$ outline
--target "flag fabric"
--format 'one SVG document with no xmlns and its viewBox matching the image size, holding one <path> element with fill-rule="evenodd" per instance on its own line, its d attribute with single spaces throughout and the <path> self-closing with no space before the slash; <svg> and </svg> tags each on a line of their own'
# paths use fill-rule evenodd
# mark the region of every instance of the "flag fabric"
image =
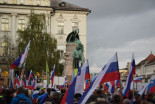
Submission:
<svg viewBox="0 0 155 104">
<path fill-rule="evenodd" d="M 110 93 L 111 94 L 115 93 L 114 92 L 114 88 L 112 84 L 110 83 L 112 82 L 106 82 L 105 87 L 106 85 L 106 91 L 107 89 Z"/>
<path fill-rule="evenodd" d="M 125 88 L 124 86 L 122 94 L 125 98 L 126 95 L 127 99 L 129 97 L 130 87 L 131 84 L 133 80 L 133 78 L 135 67 L 135 62 L 134 55 L 132 55 L 131 66 L 130 64 L 129 74 L 127 78 Z"/>
<path fill-rule="evenodd" d="M 120 79 L 119 72 L 118 64 L 117 53 L 108 61 L 108 62 L 101 71 L 96 77 L 95 79 L 91 84 L 84 94 L 83 94 L 78 103 L 79 104 L 85 104 L 88 99 L 97 87 L 98 85 L 102 83 L 111 81 L 115 80 L 119 80 Z"/>
<path fill-rule="evenodd" d="M 88 90 L 87 89 L 90 85 L 90 79 L 89 66 L 88 61 L 87 59 L 87 64 L 86 68 L 85 77 L 86 82 L 84 91 Z"/>
<path fill-rule="evenodd" d="M 74 104 L 74 100 L 73 102 L 74 98 L 75 90 L 76 81 L 77 77 L 75 77 L 73 81 L 65 93 L 62 99 L 60 104 L 67 104 L 65 103 L 70 104 Z"/>
<path fill-rule="evenodd" d="M 29 48 L 30 46 L 30 42 L 31 42 L 30 40 L 25 50 L 22 55 L 18 57 L 18 59 L 11 64 L 11 69 L 14 69 L 16 67 L 20 67 L 21 69 L 22 65 L 27 57 Z"/>
<path fill-rule="evenodd" d="M 149 83 L 145 84 L 145 86 L 137 93 L 141 95 L 142 95 L 147 87 L 148 87 Z"/>
<path fill-rule="evenodd" d="M 21 83 L 19 84 L 25 88 L 26 88 L 26 82 L 25 69 L 25 63 L 24 63 L 21 74 L 21 82 L 20 80 Z"/>
<path fill-rule="evenodd" d="M 92 82 L 93 82 L 96 77 L 95 73 L 93 73 Z"/>
<path fill-rule="evenodd" d="M 140 82 L 142 81 L 143 77 L 144 76 L 139 76 L 141 77 L 135 77 L 134 80 L 135 83 Z"/>
<path fill-rule="evenodd" d="M 1 68 L 0 70 L 0 79 L 1 77 Z"/>
<path fill-rule="evenodd" d="M 86 80 L 85 90 L 83 91 L 86 91 L 89 87 L 91 83 L 90 80 Z"/>
<path fill-rule="evenodd" d="M 49 71 L 48 62 L 46 60 L 46 74 L 47 86 L 51 83 L 50 82 Z"/>
<path fill-rule="evenodd" d="M 28 79 L 28 85 L 31 85 L 31 78 L 33 78 L 33 73 L 31 69 Z"/>
<path fill-rule="evenodd" d="M 85 80 L 86 70 L 88 70 L 89 65 L 88 67 L 88 61 L 86 60 L 82 67 L 79 65 L 77 77 L 76 81 L 75 90 L 75 94 L 78 93 L 80 93 L 82 96 L 84 89 L 84 84 Z M 87 77 L 88 77 L 88 76 L 87 75 Z"/>
<path fill-rule="evenodd" d="M 148 86 L 146 90 L 146 93 L 151 92 L 155 92 L 155 75 L 153 75 L 150 80 Z"/>
<path fill-rule="evenodd" d="M 87 59 L 86 64 L 87 64 L 85 74 L 85 80 L 90 80 L 90 76 L 89 69 L 89 64 Z"/>
<path fill-rule="evenodd" d="M 32 89 L 33 91 L 36 87 L 37 79 L 37 76 L 34 76 L 33 80 Z"/>
<path fill-rule="evenodd" d="M 26 88 L 26 80 L 25 69 L 23 68 L 22 72 L 23 70 L 23 80 L 24 88 Z"/>
<path fill-rule="evenodd" d="M 13 90 L 14 86 L 13 88 L 14 78 L 14 69 L 10 69 L 10 75 L 11 79 L 10 82 L 10 86 Z"/>
<path fill-rule="evenodd" d="M 14 87 L 17 88 L 20 86 L 20 82 L 18 76 L 16 75 L 14 82 Z"/>
<path fill-rule="evenodd" d="M 120 87 L 120 80 L 115 80 L 115 86 Z"/>
<path fill-rule="evenodd" d="M 55 70 L 55 64 L 53 67 L 53 71 L 51 71 L 51 87 L 54 87 L 54 82 Z"/>
</svg>

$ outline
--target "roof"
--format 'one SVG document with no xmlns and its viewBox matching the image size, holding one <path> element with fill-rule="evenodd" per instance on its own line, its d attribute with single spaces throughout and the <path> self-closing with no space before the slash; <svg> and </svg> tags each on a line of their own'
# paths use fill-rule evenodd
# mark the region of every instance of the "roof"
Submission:
<svg viewBox="0 0 155 104">
<path fill-rule="evenodd" d="M 140 62 L 136 65 L 138 67 L 142 65 L 143 64 L 150 64 L 155 62 L 155 56 L 151 53 L 148 57 Z"/>
<path fill-rule="evenodd" d="M 75 11 L 80 11 L 91 12 L 88 8 L 84 8 L 70 3 L 62 1 L 63 0 L 51 0 L 51 7 L 55 9 L 56 10 L 62 10 Z"/>
</svg>

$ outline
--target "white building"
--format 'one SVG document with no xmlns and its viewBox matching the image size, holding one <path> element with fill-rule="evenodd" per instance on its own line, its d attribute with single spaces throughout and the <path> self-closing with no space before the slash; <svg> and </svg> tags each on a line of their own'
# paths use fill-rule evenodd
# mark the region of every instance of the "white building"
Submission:
<svg viewBox="0 0 155 104">
<path fill-rule="evenodd" d="M 35 13 L 43 13 L 46 15 L 47 27 L 47 32 L 49 33 L 57 39 L 57 43 L 58 43 L 57 49 L 60 50 L 60 55 L 62 59 L 63 57 L 63 55 L 66 50 L 66 38 L 69 33 L 72 32 L 73 29 L 79 29 L 79 33 L 80 39 L 82 43 L 84 46 L 84 57 L 86 57 L 86 40 L 87 30 L 86 32 L 87 24 L 87 16 L 90 12 L 90 10 L 85 8 L 82 8 L 78 6 L 59 0 L 0 0 L 0 38 L 4 36 L 2 35 L 7 35 L 13 40 L 12 43 L 16 44 L 17 34 L 17 30 L 20 29 L 24 29 L 24 27 L 26 27 L 28 20 L 28 16 L 31 10 L 32 9 L 33 9 Z M 2 42 L 4 41 L 0 41 L 0 44 L 4 43 Z M 0 55 L 3 55 L 1 50 L 0 52 L 1 53 Z M 62 60 L 60 61 L 65 61 L 63 60 Z"/>
<path fill-rule="evenodd" d="M 154 73 L 155 75 L 155 56 L 151 53 L 148 57 L 140 62 L 136 65 L 136 74 L 139 76 L 144 76 L 144 77 L 146 80 L 147 82 L 149 78 L 150 80 L 150 78 Z"/>
</svg>

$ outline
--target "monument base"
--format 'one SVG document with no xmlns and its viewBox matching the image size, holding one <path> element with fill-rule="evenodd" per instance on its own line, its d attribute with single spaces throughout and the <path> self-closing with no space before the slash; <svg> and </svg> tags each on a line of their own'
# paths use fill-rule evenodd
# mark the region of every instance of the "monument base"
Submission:
<svg viewBox="0 0 155 104">
<path fill-rule="evenodd" d="M 72 56 L 75 49 L 76 48 L 76 44 L 74 43 L 70 43 L 66 44 L 66 53 L 64 53 L 65 64 L 64 69 L 64 75 L 66 75 L 67 79 L 67 80 L 71 82 L 73 73 L 74 72 L 73 63 L 73 56 Z"/>
</svg>

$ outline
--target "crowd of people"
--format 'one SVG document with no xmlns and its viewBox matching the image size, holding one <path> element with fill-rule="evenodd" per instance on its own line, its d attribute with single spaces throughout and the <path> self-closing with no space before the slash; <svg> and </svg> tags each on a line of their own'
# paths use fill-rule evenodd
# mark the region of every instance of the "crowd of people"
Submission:
<svg viewBox="0 0 155 104">
<path fill-rule="evenodd" d="M 24 87 L 20 87 L 16 89 L 13 89 L 5 88 L 0 91 L 0 104 L 60 104 L 63 97 L 65 93 L 66 89 L 62 88 L 64 89 L 57 90 L 53 88 L 36 88 L 36 89 L 32 91 L 28 89 L 22 88 Z M 103 89 L 98 88 L 98 89 L 95 90 L 88 100 L 86 104 L 155 104 L 155 93 L 149 93 L 146 95 L 143 94 L 142 96 L 136 93 L 136 91 L 135 90 L 134 96 L 135 96 L 133 100 L 132 94 L 133 96 L 132 91 L 130 95 L 129 93 L 129 98 L 124 98 L 119 94 L 121 93 L 115 92 L 112 96 Z M 81 94 L 78 93 L 74 95 L 74 104 L 78 104 L 79 99 L 81 98 Z M 68 103 L 63 103 L 66 104 Z"/>
</svg>

